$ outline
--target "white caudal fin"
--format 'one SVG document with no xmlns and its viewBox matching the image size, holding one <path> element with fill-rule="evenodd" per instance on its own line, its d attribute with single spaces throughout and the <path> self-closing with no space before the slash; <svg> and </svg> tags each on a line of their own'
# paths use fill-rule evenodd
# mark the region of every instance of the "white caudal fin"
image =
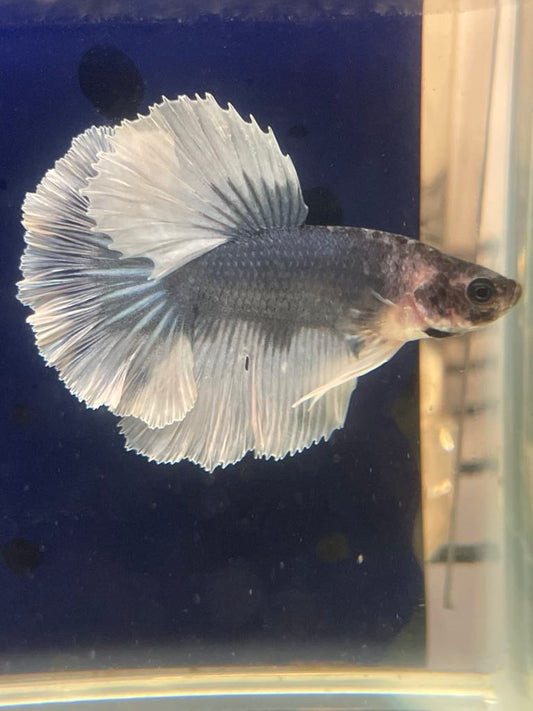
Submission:
<svg viewBox="0 0 533 711">
<path fill-rule="evenodd" d="M 267 228 L 297 227 L 304 222 L 307 212 L 296 173 L 290 157 L 282 154 L 272 130 L 262 131 L 253 118 L 244 121 L 230 104 L 227 109 L 222 109 L 208 93 L 205 98 L 190 99 L 185 96 L 153 106 L 148 115 L 133 121 L 124 121 L 109 139 L 112 149 L 101 154 L 96 165 L 96 172 L 81 193 L 89 199 L 88 216 L 94 220 L 96 230 L 111 236 L 114 248 L 125 257 L 147 257 L 154 263 L 152 278 L 164 276 L 226 241 Z"/>
<path fill-rule="evenodd" d="M 164 285 L 150 278 L 152 264 L 146 259 L 120 259 L 120 253 L 110 250 L 111 238 L 94 230 L 94 223 L 87 213 L 87 199 L 80 193 L 94 173 L 93 166 L 98 156 L 109 151 L 113 128 L 91 128 L 73 141 L 71 149 L 46 175 L 34 193 L 27 196 L 23 207 L 26 247 L 21 264 L 24 279 L 19 284 L 19 299 L 35 311 L 28 320 L 33 328 L 39 349 L 46 362 L 55 367 L 70 390 L 90 407 L 104 405 L 117 414 L 139 417 L 153 427 L 163 426 L 183 417 L 192 406 L 196 396 L 196 386 L 192 372 L 191 342 L 179 306 L 168 299 Z"/>
<path fill-rule="evenodd" d="M 259 327 L 240 321 L 220 321 L 217 326 L 210 325 L 200 330 L 193 343 L 195 377 L 198 385 L 198 396 L 194 407 L 183 420 L 157 430 L 132 417 L 121 420 L 120 428 L 126 438 L 126 447 L 159 462 L 172 462 L 188 459 L 211 471 L 218 466 L 225 466 L 241 459 L 247 451 L 254 450 L 256 456 L 278 459 L 302 450 L 323 439 L 327 439 L 333 431 L 343 425 L 352 391 L 355 386 L 359 366 L 365 373 L 371 360 L 379 364 L 399 346 L 383 343 L 378 349 L 368 343 L 372 356 L 359 358 L 365 351 L 364 342 L 356 356 L 343 337 L 328 330 L 305 328 L 295 332 L 289 343 L 276 342 Z M 310 404 L 305 396 L 319 387 L 322 393 Z"/>
</svg>

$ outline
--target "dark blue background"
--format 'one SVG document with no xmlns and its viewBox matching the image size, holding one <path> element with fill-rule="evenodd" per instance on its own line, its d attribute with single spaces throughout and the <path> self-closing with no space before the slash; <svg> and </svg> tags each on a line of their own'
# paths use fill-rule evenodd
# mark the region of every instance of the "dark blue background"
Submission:
<svg viewBox="0 0 533 711">
<path fill-rule="evenodd" d="M 161 97 L 208 91 L 274 129 L 282 148 L 291 154 L 305 191 L 321 186 L 340 203 L 344 223 L 418 235 L 420 17 L 369 17 L 365 19 L 287 23 L 224 22 L 210 17 L 195 23 L 36 25 L 0 29 L 0 155 L 2 367 L 0 489 L 0 669 L 24 668 L 26 655 L 43 650 L 71 652 L 68 664 L 104 665 L 117 660 L 110 648 L 140 650 L 132 663 L 147 664 L 159 657 L 145 650 L 168 648 L 171 661 L 263 662 L 308 658 L 377 661 L 423 600 L 422 575 L 412 547 L 414 521 L 418 511 L 416 348 L 408 345 L 391 363 L 360 381 L 345 428 L 325 444 L 278 463 L 247 459 L 210 477 L 192 464 L 156 465 L 125 451 L 108 411 L 88 411 L 65 388 L 37 354 L 24 309 L 15 298 L 23 240 L 19 209 L 26 191 L 33 190 L 47 169 L 67 150 L 72 137 L 90 125 L 107 122 L 81 92 L 77 74 L 81 56 L 96 44 L 117 46 L 133 60 L 146 86 L 141 110 Z M 6 552 L 16 538 L 25 538 L 41 562 L 30 571 L 18 572 Z M 323 202 L 313 207 L 327 213 L 331 206 L 320 190 Z M 62 665 L 43 658 L 36 665 Z"/>
</svg>

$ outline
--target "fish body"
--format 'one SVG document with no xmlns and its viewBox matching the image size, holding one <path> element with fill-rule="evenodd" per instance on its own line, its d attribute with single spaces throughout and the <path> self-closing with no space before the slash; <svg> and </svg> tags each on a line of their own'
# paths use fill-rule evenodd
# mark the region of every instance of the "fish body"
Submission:
<svg viewBox="0 0 533 711">
<path fill-rule="evenodd" d="M 168 279 L 169 296 L 207 316 L 218 318 L 231 316 L 255 322 L 273 331 L 323 327 L 345 332 L 351 320 L 355 328 L 372 320 L 376 324 L 387 321 L 391 308 L 396 309 L 399 330 L 412 327 L 412 334 L 403 330 L 397 334 L 400 339 L 411 340 L 424 337 L 428 329 L 445 329 L 448 335 L 472 330 L 479 322 L 488 323 L 501 315 L 502 304 L 513 305 L 521 293 L 518 285 L 488 269 L 444 254 L 428 245 L 400 235 L 362 228 L 342 227 L 303 226 L 298 228 L 278 230 L 264 230 L 255 234 L 252 249 L 248 238 L 235 239 L 187 265 Z M 488 279 L 499 292 L 486 304 L 477 304 L 466 297 L 464 286 L 476 277 Z"/>
<path fill-rule="evenodd" d="M 378 241 L 363 239 L 364 231 L 314 226 L 280 230 L 265 230 L 254 235 L 253 249 L 247 239 L 238 239 L 227 243 L 207 254 L 204 259 L 191 262 L 174 275 L 168 276 L 169 294 L 174 290 L 173 297 L 181 301 L 190 298 L 201 314 L 217 318 L 229 316 L 252 321 L 272 330 L 293 330 L 302 327 L 333 327 L 345 317 L 350 308 L 377 307 L 377 303 L 370 291 L 385 288 L 385 275 L 372 268 L 372 262 L 377 266 L 380 251 Z"/>
<path fill-rule="evenodd" d="M 252 119 L 245 122 L 231 106 L 223 110 L 209 94 L 205 99 L 183 97 L 154 106 L 149 115 L 115 128 L 93 128 L 82 134 L 23 204 L 26 239 L 18 297 L 35 312 L 29 317 L 42 356 L 58 370 L 67 387 L 90 407 L 106 406 L 122 418 L 119 426 L 126 438 L 126 447 L 159 462 L 194 461 L 209 470 L 238 461 L 250 450 L 257 456 L 278 458 L 298 452 L 342 426 L 357 378 L 387 361 L 406 341 L 464 333 L 497 319 L 517 302 L 521 292 L 517 282 L 403 236 L 364 228 L 305 226 L 306 209 L 292 161 L 281 153 L 272 131 L 263 132 Z"/>
</svg>

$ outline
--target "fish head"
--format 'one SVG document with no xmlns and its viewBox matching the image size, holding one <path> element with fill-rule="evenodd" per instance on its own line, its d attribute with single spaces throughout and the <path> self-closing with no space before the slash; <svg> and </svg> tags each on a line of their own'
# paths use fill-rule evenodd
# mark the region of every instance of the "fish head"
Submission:
<svg viewBox="0 0 533 711">
<path fill-rule="evenodd" d="M 436 250 L 427 250 L 426 255 L 426 269 L 421 270 L 428 277 L 416 286 L 412 292 L 415 309 L 420 319 L 421 327 L 426 336 L 439 338 L 473 331 L 494 321 L 502 316 L 517 303 L 521 295 L 521 287 L 517 282 L 476 264 L 442 254 Z"/>
</svg>

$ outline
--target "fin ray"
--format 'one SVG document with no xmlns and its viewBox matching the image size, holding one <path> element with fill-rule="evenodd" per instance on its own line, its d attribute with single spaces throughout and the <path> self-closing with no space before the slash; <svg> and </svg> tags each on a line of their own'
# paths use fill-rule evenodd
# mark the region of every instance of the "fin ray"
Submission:
<svg viewBox="0 0 533 711">
<path fill-rule="evenodd" d="M 261 327 L 242 321 L 222 321 L 205 325 L 193 337 L 194 369 L 198 390 L 195 406 L 182 420 L 155 431 L 133 417 L 122 419 L 120 429 L 126 438 L 126 446 L 158 462 L 173 462 L 188 459 L 211 471 L 218 466 L 226 466 L 241 459 L 247 451 L 254 450 L 256 456 L 279 459 L 307 448 L 322 439 L 328 439 L 332 432 L 343 425 L 352 392 L 361 369 L 365 370 L 373 358 L 376 363 L 387 359 L 399 345 L 388 343 L 375 345 L 368 339 L 368 356 L 361 357 L 364 347 L 355 355 L 342 335 L 327 329 L 303 328 L 293 334 L 289 344 L 278 344 Z M 307 401 L 315 389 L 321 390 L 310 406 Z"/>
<path fill-rule="evenodd" d="M 163 426 L 183 417 L 194 404 L 196 389 L 192 368 L 192 349 L 183 313 L 170 301 L 162 282 L 150 279 L 151 264 L 145 259 L 121 259 L 118 252 L 110 249 L 111 241 L 108 236 L 93 232 L 93 221 L 87 214 L 88 200 L 80 194 L 93 172 L 98 156 L 111 150 L 112 128 L 92 128 L 74 140 L 69 151 L 42 180 L 35 193 L 28 195 L 23 206 L 26 247 L 21 264 L 24 279 L 18 285 L 20 300 L 35 312 L 27 319 L 34 331 L 37 345 L 46 362 L 56 368 L 69 389 L 90 407 L 105 405 L 116 414 L 140 417 L 153 427 Z"/>
</svg>

